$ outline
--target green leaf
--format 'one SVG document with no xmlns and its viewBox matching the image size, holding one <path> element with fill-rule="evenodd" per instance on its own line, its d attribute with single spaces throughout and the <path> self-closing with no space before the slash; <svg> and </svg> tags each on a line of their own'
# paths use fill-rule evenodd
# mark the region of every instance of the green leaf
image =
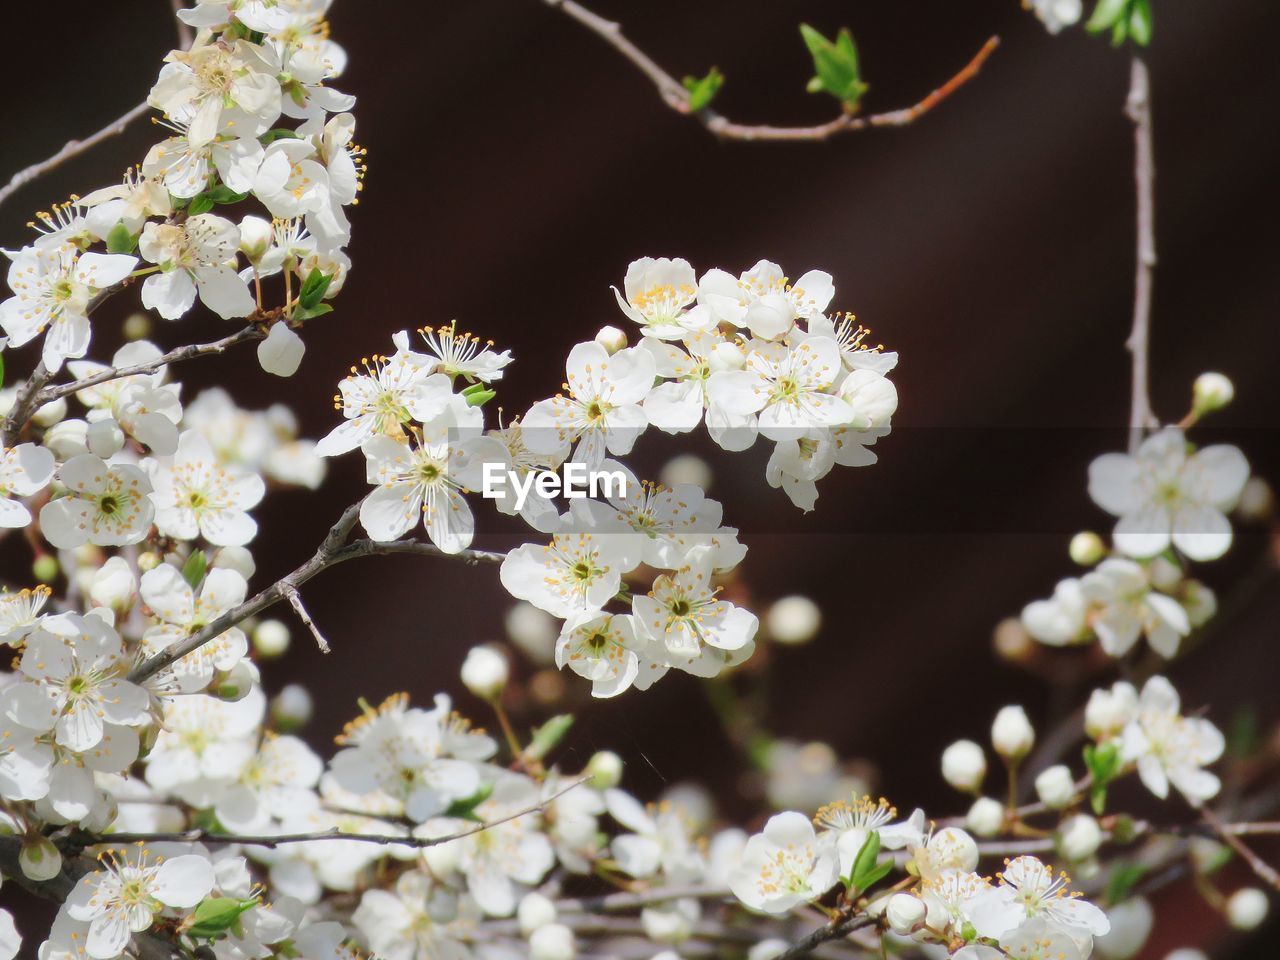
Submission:
<svg viewBox="0 0 1280 960">
<path fill-rule="evenodd" d="M 812 58 L 816 75 L 807 85 L 808 92 L 825 92 L 836 98 L 850 111 L 856 110 L 861 99 L 869 88 L 861 79 L 858 55 L 852 35 L 847 29 L 841 29 L 834 42 L 807 24 L 800 24 L 800 31 Z"/>
<path fill-rule="evenodd" d="M 891 860 L 886 860 L 885 862 L 874 868 L 866 874 L 860 876 L 856 878 L 856 886 L 859 891 L 865 891 L 874 886 L 883 879 L 892 871 L 895 863 Z"/>
<path fill-rule="evenodd" d="M 475 392 L 468 392 L 464 393 L 468 405 L 472 407 L 480 407 L 496 397 L 496 392 L 489 389 L 482 389 Z"/>
<path fill-rule="evenodd" d="M 188 214 L 192 217 L 207 213 L 213 209 L 215 205 L 214 200 L 207 194 L 200 194 L 191 200 L 188 209 Z"/>
<path fill-rule="evenodd" d="M 540 761 L 563 739 L 574 723 L 574 717 L 570 714 L 563 714 L 554 716 L 533 731 L 531 742 L 524 752 L 528 758 Z"/>
<path fill-rule="evenodd" d="M 1134 0 L 1128 19 L 1128 35 L 1137 45 L 1145 47 L 1149 45 L 1153 30 L 1153 18 L 1149 0 Z"/>
<path fill-rule="evenodd" d="M 1104 32 L 1114 27 L 1125 16 L 1128 11 L 1130 0 L 1099 0 L 1090 19 L 1085 26 L 1087 31 L 1095 34 Z"/>
<path fill-rule="evenodd" d="M 863 889 L 863 881 L 866 876 L 876 869 L 876 864 L 881 848 L 881 841 L 877 831 L 873 831 L 869 835 L 858 852 L 847 879 L 847 886 L 851 889 Z"/>
<path fill-rule="evenodd" d="M 682 84 L 688 93 L 688 104 L 690 111 L 696 113 L 706 108 L 722 87 L 725 79 L 724 75 L 714 65 L 704 77 L 687 76 L 683 78 Z"/>
<path fill-rule="evenodd" d="M 128 228 L 122 221 L 111 229 L 106 239 L 107 252 L 111 254 L 131 254 L 137 249 L 138 237 L 131 233 Z"/>
<path fill-rule="evenodd" d="M 192 914 L 185 932 L 192 938 L 198 940 L 213 940 L 228 932 L 238 921 L 241 916 L 260 902 L 258 898 L 242 900 L 229 897 L 210 897 L 202 901 Z"/>
<path fill-rule="evenodd" d="M 0 354 L 0 386 L 3 386 L 5 368 L 4 363 L 3 354 Z"/>
<path fill-rule="evenodd" d="M 197 590 L 203 581 L 207 570 L 207 559 L 203 551 L 196 550 L 189 557 L 183 567 L 182 572 L 183 577 L 193 590 Z"/>
<path fill-rule="evenodd" d="M 300 135 L 294 130 L 286 128 L 273 128 L 258 138 L 265 145 L 281 139 L 301 139 Z"/>
<path fill-rule="evenodd" d="M 481 822 L 480 818 L 475 815 L 475 808 L 492 794 L 493 786 L 489 784 L 483 786 L 474 794 L 469 797 L 454 801 L 446 810 L 442 816 Z"/>
<path fill-rule="evenodd" d="M 333 312 L 333 307 L 328 304 L 322 303 L 312 307 L 300 307 L 295 310 L 292 316 L 292 320 L 299 321 L 307 320 Z"/>
<path fill-rule="evenodd" d="M 322 273 L 317 269 L 313 269 L 304 282 L 299 293 L 298 302 L 300 307 L 309 308 L 317 306 L 322 300 L 332 281 L 333 277 Z"/>
<path fill-rule="evenodd" d="M 1111 905 L 1117 904 L 1126 898 L 1146 873 L 1146 869 L 1143 865 L 1133 862 L 1119 862 L 1113 869 L 1108 882 L 1106 898 Z"/>
<path fill-rule="evenodd" d="M 1121 767 L 1121 760 L 1118 746 L 1112 741 L 1108 741 L 1098 745 L 1086 745 L 1083 752 L 1085 762 L 1096 784 L 1105 785 L 1115 778 Z"/>
<path fill-rule="evenodd" d="M 212 199 L 215 204 L 230 204 L 240 202 L 249 195 L 246 193 L 239 193 L 223 183 L 207 191 L 205 195 Z"/>
</svg>

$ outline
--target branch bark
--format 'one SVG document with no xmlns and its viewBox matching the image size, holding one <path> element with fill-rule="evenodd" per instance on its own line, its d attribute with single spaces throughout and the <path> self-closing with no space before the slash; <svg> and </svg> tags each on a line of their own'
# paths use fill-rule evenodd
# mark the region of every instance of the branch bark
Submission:
<svg viewBox="0 0 1280 960">
<path fill-rule="evenodd" d="M 1149 73 L 1143 58 L 1136 56 L 1132 59 L 1129 91 L 1125 111 L 1134 126 L 1134 172 L 1136 191 L 1136 258 L 1132 328 L 1125 345 L 1131 354 L 1132 377 L 1129 432 L 1130 453 L 1136 452 L 1145 431 L 1159 425 L 1151 408 L 1149 389 L 1149 349 L 1152 294 L 1156 261 L 1154 190 L 1155 169 Z"/>
</svg>

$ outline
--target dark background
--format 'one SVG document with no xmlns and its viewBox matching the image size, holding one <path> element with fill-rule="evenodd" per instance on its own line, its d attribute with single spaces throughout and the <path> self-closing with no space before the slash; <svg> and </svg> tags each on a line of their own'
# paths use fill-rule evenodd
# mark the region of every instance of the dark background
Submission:
<svg viewBox="0 0 1280 960">
<path fill-rule="evenodd" d="M 1133 241 L 1131 127 L 1123 115 L 1129 56 L 1075 29 L 1053 39 L 1013 0 L 745 3 L 728 0 L 596 4 L 677 77 L 718 65 L 729 77 L 716 107 L 743 122 L 811 123 L 830 118 L 832 105 L 803 91 L 810 69 L 795 23 L 854 29 L 870 84 L 868 111 L 905 107 L 950 76 L 994 33 L 1004 41 L 977 80 L 912 128 L 856 134 L 824 145 L 724 145 L 663 106 L 645 80 L 596 38 L 536 0 L 407 3 L 338 0 L 332 35 L 350 51 L 351 69 L 336 86 L 358 95 L 358 133 L 371 167 L 350 250 L 356 265 L 333 315 L 309 326 L 303 371 L 287 385 L 260 372 L 248 352 L 182 368 L 187 391 L 222 382 L 248 407 L 287 397 L 312 437 L 330 429 L 334 384 L 359 356 L 388 348 L 392 331 L 452 319 L 516 354 L 497 401 L 513 414 L 557 388 L 567 347 L 622 319 L 608 289 L 636 256 L 676 256 L 737 272 L 766 256 L 796 275 L 816 265 L 835 275 L 838 307 L 856 312 L 903 361 L 894 375 L 902 404 L 875 468 L 837 471 L 823 481 L 817 512 L 804 516 L 763 482 L 764 446 L 733 459 L 697 443 L 717 470 L 713 491 L 751 548 L 743 574 L 759 610 L 773 597 L 803 591 L 823 604 L 827 624 L 813 646 L 769 656 L 770 726 L 780 735 L 828 740 L 846 757 L 874 756 L 885 795 L 942 816 L 964 806 L 937 775 L 938 752 L 959 735 L 982 740 L 998 704 L 1021 699 L 1038 722 L 1083 697 L 1091 680 L 1051 686 L 991 656 L 991 627 L 1072 571 L 1064 547 L 1073 530 L 1108 525 L 1083 490 L 1088 460 L 1125 444 Z M 1275 42 L 1280 6 L 1263 0 L 1158 0 L 1151 60 L 1156 138 L 1159 256 L 1152 354 L 1154 408 L 1167 421 L 1184 414 L 1195 374 L 1215 368 L 1234 378 L 1239 399 L 1200 435 L 1238 441 L 1261 474 L 1280 477 L 1276 241 Z M 323 659 L 301 632 L 288 658 L 265 668 L 269 686 L 300 678 L 317 697 L 313 739 L 322 746 L 364 697 L 408 689 L 421 702 L 446 689 L 477 717 L 483 708 L 459 689 L 456 672 L 468 645 L 499 638 L 507 600 L 493 570 L 425 560 L 376 558 L 326 573 L 303 592 L 335 649 Z M 143 97 L 174 34 L 162 0 L 60 0 L 7 17 L 5 169 L 18 169 L 116 116 Z M 588 705 L 567 744 L 570 766 L 608 745 L 630 759 L 628 785 L 645 796 L 688 777 L 709 779 L 731 813 L 749 814 L 736 775 L 742 765 L 691 678 L 671 676 L 650 693 Z M 1222 726 L 1246 703 L 1275 720 L 1276 577 L 1263 573 L 1248 596 L 1227 605 L 1213 641 L 1173 668 L 1189 707 L 1208 702 Z M 279 494 L 258 511 L 263 530 L 254 546 L 262 584 L 300 562 L 343 508 L 366 490 L 359 456 L 341 458 L 322 492 Z M 157 134 L 139 122 L 126 134 L 18 193 L 0 213 L 0 243 L 20 246 L 30 211 L 101 185 L 142 156 Z M 1222 926 L 1196 897 L 1164 906 L 1146 959 L 1188 942 L 1213 943 Z M 1232 556 L 1203 570 L 1222 589 L 1257 567 L 1266 536 L 1245 529 Z M 647 476 L 688 444 L 655 433 L 643 438 L 633 462 Z M 207 315 L 154 331 L 163 346 L 219 335 L 227 327 Z M 1059 678 L 1085 672 L 1079 656 L 1040 665 Z M 110 319 L 94 323 L 99 357 L 113 338 Z M 513 530 L 480 509 L 481 530 Z M 1219 946 L 1214 957 L 1269 956 Z"/>
</svg>

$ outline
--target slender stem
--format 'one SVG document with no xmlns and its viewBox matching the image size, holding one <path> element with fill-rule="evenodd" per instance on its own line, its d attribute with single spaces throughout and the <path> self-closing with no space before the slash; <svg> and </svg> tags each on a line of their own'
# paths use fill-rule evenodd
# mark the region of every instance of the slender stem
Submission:
<svg viewBox="0 0 1280 960">
<path fill-rule="evenodd" d="M 1274 889 L 1280 890 L 1280 873 L 1268 864 L 1231 829 L 1216 813 L 1207 807 L 1200 810 L 1203 819 L 1213 831 L 1215 835 L 1219 837 L 1246 862 L 1255 875 Z"/>
<path fill-rule="evenodd" d="M 915 104 L 902 109 L 861 117 L 845 112 L 827 123 L 811 126 L 746 125 L 734 122 L 708 108 L 691 110 L 688 92 L 676 79 L 625 36 L 619 23 L 605 19 L 573 0 L 542 0 L 546 5 L 559 10 L 597 35 L 643 73 L 654 84 L 663 103 L 679 114 L 695 117 L 712 134 L 723 139 L 750 141 L 824 141 L 835 135 L 879 127 L 905 126 L 932 110 L 975 76 L 999 43 L 998 37 L 991 37 L 970 61 L 947 81 Z"/>
<path fill-rule="evenodd" d="M 1134 125 L 1134 171 L 1136 191 L 1136 258 L 1132 328 L 1126 343 L 1132 362 L 1132 381 L 1129 432 L 1129 452 L 1135 452 L 1145 431 L 1158 425 L 1151 406 L 1149 391 L 1149 365 L 1150 321 L 1154 272 L 1156 262 L 1154 188 L 1155 171 L 1149 72 L 1141 57 L 1135 56 L 1132 61 L 1129 93 L 1126 102 L 1126 114 Z"/>
<path fill-rule="evenodd" d="M 188 25 L 176 16 L 181 11 L 187 8 L 183 0 L 170 0 L 175 17 L 179 48 L 186 50 L 193 46 L 195 39 L 195 31 Z"/>
<path fill-rule="evenodd" d="M 809 935 L 794 943 L 785 951 L 776 960 L 788 960 L 808 954 L 827 941 L 843 938 L 854 931 L 873 925 L 875 920 L 864 915 L 853 915 L 843 919 L 835 918 L 831 923 L 813 930 Z"/>
</svg>

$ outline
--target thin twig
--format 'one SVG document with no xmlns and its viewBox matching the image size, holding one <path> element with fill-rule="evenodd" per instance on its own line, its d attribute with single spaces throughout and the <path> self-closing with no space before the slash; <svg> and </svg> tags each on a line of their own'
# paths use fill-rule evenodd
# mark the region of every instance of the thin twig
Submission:
<svg viewBox="0 0 1280 960">
<path fill-rule="evenodd" d="M 502 562 L 506 554 L 474 550 L 465 550 L 451 554 L 430 543 L 415 541 L 396 541 L 385 543 L 365 539 L 342 545 L 358 519 L 360 503 L 349 506 L 331 529 L 314 555 L 302 565 L 256 595 L 224 613 L 190 636 L 137 665 L 128 677 L 132 682 L 141 683 L 212 640 L 233 626 L 288 597 L 289 592 L 330 567 L 357 557 L 408 553 L 416 555 L 457 559 L 470 564 Z"/>
<path fill-rule="evenodd" d="M 193 45 L 196 37 L 195 32 L 189 25 L 177 17 L 178 13 L 186 9 L 185 3 L 181 0 L 171 0 L 171 4 L 177 25 L 176 27 L 179 47 L 188 51 Z"/>
<path fill-rule="evenodd" d="M 396 845 L 420 849 L 438 845 L 469 837 L 501 825 L 542 811 L 549 805 L 572 790 L 587 782 L 590 778 L 584 777 L 570 783 L 551 796 L 532 806 L 460 832 L 433 837 L 422 837 L 381 834 L 360 834 L 340 831 L 336 828 L 326 831 L 270 835 L 251 835 L 210 832 L 202 829 L 165 833 L 125 833 L 88 836 L 73 835 L 72 839 L 81 847 L 126 845 L 136 843 L 200 843 L 208 845 L 237 845 L 275 848 L 282 845 L 339 840 L 345 840 L 384 845 Z"/>
<path fill-rule="evenodd" d="M 296 587 L 288 586 L 284 590 L 285 595 L 300 620 L 308 627 L 314 638 L 321 653 L 326 654 L 331 653 L 331 648 L 327 640 L 317 626 L 308 612 Z"/>
<path fill-rule="evenodd" d="M 1126 343 L 1132 362 L 1132 381 L 1129 432 L 1129 450 L 1135 453 L 1145 430 L 1159 425 L 1151 408 L 1149 390 L 1149 358 L 1150 320 L 1154 271 L 1157 260 L 1155 237 L 1154 181 L 1155 171 L 1149 72 L 1140 56 L 1132 59 L 1130 85 L 1125 111 L 1134 127 L 1134 171 L 1136 191 L 1136 261 L 1132 328 Z"/>
<path fill-rule="evenodd" d="M 854 915 L 843 919 L 835 920 L 825 926 L 818 928 L 802 939 L 794 943 L 784 952 L 778 956 L 776 960 L 787 960 L 806 955 L 822 944 L 835 939 L 840 939 L 857 930 L 873 925 L 875 920 L 864 915 Z"/>
<path fill-rule="evenodd" d="M 624 35 L 620 23 L 605 19 L 573 0 L 543 0 L 544 4 L 559 10 L 597 35 L 643 73 L 654 85 L 664 103 L 677 113 L 696 118 L 709 132 L 722 139 L 749 141 L 824 141 L 835 135 L 879 127 L 892 127 L 908 125 L 937 106 L 975 76 L 999 43 L 998 37 L 991 37 L 965 66 L 945 83 L 911 106 L 902 109 L 860 117 L 847 112 L 826 123 L 810 126 L 753 125 L 736 123 L 708 108 L 691 110 L 688 90 Z"/>
<path fill-rule="evenodd" d="M 591 898 L 566 898 L 555 901 L 558 913 L 607 913 L 624 911 L 681 899 L 723 899 L 733 896 L 727 888 L 710 887 L 697 885 L 655 887 L 649 890 L 617 892 Z"/>
<path fill-rule="evenodd" d="M 1246 862 L 1255 875 L 1274 889 L 1280 890 L 1280 873 L 1268 864 L 1250 847 L 1240 839 L 1236 832 L 1223 822 L 1218 815 L 1206 807 L 1200 811 L 1205 822 L 1214 832 L 1221 839 Z"/>
</svg>

